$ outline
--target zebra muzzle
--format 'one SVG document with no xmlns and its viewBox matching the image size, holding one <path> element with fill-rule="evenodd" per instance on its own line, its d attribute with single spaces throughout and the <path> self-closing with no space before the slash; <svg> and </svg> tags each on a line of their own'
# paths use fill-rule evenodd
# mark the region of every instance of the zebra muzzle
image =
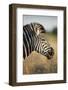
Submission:
<svg viewBox="0 0 68 90">
<path fill-rule="evenodd" d="M 50 59 L 53 57 L 54 53 L 54 50 L 51 46 L 49 51 L 48 49 L 48 53 L 47 58 Z"/>
</svg>

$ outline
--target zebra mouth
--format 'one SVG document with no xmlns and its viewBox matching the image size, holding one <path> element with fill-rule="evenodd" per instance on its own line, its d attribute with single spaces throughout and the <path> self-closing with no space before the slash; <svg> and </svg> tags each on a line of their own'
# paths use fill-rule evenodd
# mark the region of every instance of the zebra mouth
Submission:
<svg viewBox="0 0 68 90">
<path fill-rule="evenodd" d="M 54 56 L 54 48 L 53 50 L 52 46 L 48 52 L 47 58 L 50 59 Z"/>
</svg>

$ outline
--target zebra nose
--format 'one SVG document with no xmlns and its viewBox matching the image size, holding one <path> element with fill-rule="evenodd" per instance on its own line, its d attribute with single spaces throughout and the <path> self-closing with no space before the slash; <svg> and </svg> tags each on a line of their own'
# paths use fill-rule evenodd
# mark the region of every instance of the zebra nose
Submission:
<svg viewBox="0 0 68 90">
<path fill-rule="evenodd" d="M 54 49 L 51 47 L 49 51 L 49 55 L 52 56 L 54 55 Z"/>
</svg>

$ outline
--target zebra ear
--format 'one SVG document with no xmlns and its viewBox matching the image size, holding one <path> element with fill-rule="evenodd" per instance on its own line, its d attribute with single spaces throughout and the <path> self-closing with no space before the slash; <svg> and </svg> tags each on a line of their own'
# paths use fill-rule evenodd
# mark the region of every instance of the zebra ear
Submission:
<svg viewBox="0 0 68 90">
<path fill-rule="evenodd" d="M 39 28 L 36 32 L 38 36 L 40 33 Z"/>
</svg>

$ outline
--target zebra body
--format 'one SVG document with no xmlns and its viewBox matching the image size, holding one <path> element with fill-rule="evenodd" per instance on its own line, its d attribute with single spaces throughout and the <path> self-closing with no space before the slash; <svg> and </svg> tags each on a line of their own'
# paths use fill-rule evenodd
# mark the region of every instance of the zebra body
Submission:
<svg viewBox="0 0 68 90">
<path fill-rule="evenodd" d="M 53 48 L 49 46 L 51 45 L 47 42 L 48 41 L 43 38 L 39 37 L 39 34 L 43 32 L 45 32 L 44 28 L 41 24 L 35 23 L 30 23 L 32 24 L 28 24 L 24 26 L 23 27 L 23 56 L 24 60 L 28 55 L 29 57 L 29 54 L 33 51 L 38 51 L 36 52 L 40 53 L 45 56 L 49 59 L 53 56 L 54 52 Z"/>
</svg>

